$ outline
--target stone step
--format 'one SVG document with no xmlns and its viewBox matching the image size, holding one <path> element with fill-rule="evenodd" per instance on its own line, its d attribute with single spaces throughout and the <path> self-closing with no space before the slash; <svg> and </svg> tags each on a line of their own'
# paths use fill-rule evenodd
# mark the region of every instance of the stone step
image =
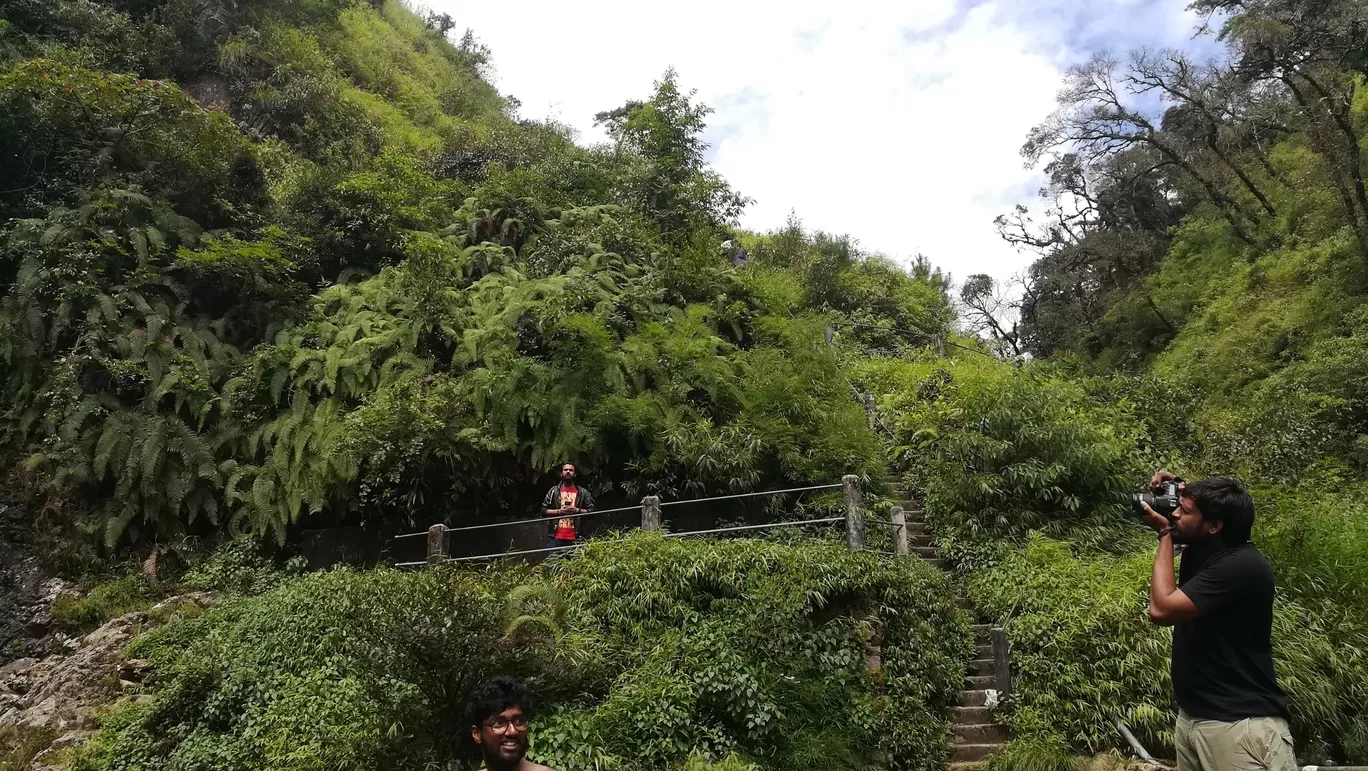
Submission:
<svg viewBox="0 0 1368 771">
<path fill-rule="evenodd" d="M 983 760 L 1001 749 L 1002 744 L 954 744 L 951 749 L 951 763 L 970 762 Z"/>
<path fill-rule="evenodd" d="M 991 661 L 993 659 L 994 655 L 991 643 L 983 641 L 976 644 L 976 660 L 981 660 L 986 659 Z"/>
<path fill-rule="evenodd" d="M 971 689 L 984 689 L 993 688 L 995 683 L 995 676 L 991 674 L 986 675 L 974 675 L 966 677 L 966 683 L 965 687 Z"/>
<path fill-rule="evenodd" d="M 914 546 L 909 548 L 912 555 L 928 559 L 933 559 L 937 558 L 939 551 L 935 546 Z"/>
<path fill-rule="evenodd" d="M 957 706 L 969 707 L 978 706 L 985 706 L 987 699 L 987 690 L 962 690 Z"/>
<path fill-rule="evenodd" d="M 992 675 L 994 672 L 994 659 L 990 657 L 976 659 L 972 661 L 972 672 L 974 676 Z"/>
<path fill-rule="evenodd" d="M 946 560 L 942 559 L 922 558 L 923 561 L 936 568 L 942 570 L 949 570 L 949 564 Z"/>
<path fill-rule="evenodd" d="M 973 610 L 973 603 L 969 598 L 962 596 L 957 596 L 956 599 L 957 605 L 962 609 L 969 610 Z"/>
<path fill-rule="evenodd" d="M 907 531 L 910 536 L 926 535 L 929 538 L 928 529 L 925 523 L 921 522 L 914 522 L 908 521 L 905 525 Z"/>
<path fill-rule="evenodd" d="M 977 640 L 981 642 L 989 640 L 989 633 L 992 627 L 990 624 L 974 624 L 972 627 L 974 633 Z"/>
<path fill-rule="evenodd" d="M 953 739 L 956 744 L 999 744 L 1006 741 L 1007 737 L 1006 730 L 1001 726 L 991 723 L 978 723 L 976 724 L 958 724 L 953 726 Z"/>
<path fill-rule="evenodd" d="M 973 725 L 982 724 L 990 721 L 989 707 L 981 706 L 955 706 L 950 708 L 952 725 Z"/>
</svg>

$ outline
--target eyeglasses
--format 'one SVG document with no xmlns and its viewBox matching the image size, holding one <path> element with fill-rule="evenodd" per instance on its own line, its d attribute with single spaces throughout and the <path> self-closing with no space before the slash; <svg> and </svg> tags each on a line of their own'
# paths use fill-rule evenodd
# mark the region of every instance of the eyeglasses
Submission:
<svg viewBox="0 0 1368 771">
<path fill-rule="evenodd" d="M 524 716 L 518 716 L 511 719 L 507 719 L 500 717 L 493 718 L 485 722 L 486 727 L 497 733 L 506 733 L 511 726 L 516 731 L 520 732 L 526 730 L 528 726 L 528 719 Z"/>
</svg>

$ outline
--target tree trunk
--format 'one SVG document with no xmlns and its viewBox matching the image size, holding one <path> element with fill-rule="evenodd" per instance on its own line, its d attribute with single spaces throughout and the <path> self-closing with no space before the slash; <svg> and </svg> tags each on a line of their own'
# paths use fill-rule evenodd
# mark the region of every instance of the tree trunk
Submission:
<svg viewBox="0 0 1368 771">
<path fill-rule="evenodd" d="M 1309 120 L 1308 136 L 1314 151 L 1324 159 L 1339 193 L 1346 218 L 1360 245 L 1361 256 L 1368 262 L 1368 194 L 1366 194 L 1361 165 L 1361 147 L 1353 128 L 1338 112 L 1332 95 L 1307 73 L 1289 69 L 1280 79 L 1289 89 Z M 1293 73 L 1321 95 L 1315 100 L 1310 99 L 1296 83 Z M 1340 134 L 1345 143 L 1336 149 L 1337 142 L 1326 134 Z M 1331 126 L 1324 125 L 1328 117 Z"/>
<path fill-rule="evenodd" d="M 1233 171 L 1252 195 L 1256 198 L 1267 213 L 1272 216 L 1276 216 L 1277 212 L 1267 197 L 1255 184 L 1252 179 L 1219 148 L 1216 142 L 1212 141 L 1207 145 L 1226 166 Z"/>
<path fill-rule="evenodd" d="M 1240 211 L 1240 207 L 1175 151 L 1156 139 L 1150 134 L 1143 139 L 1189 175 L 1203 188 L 1211 202 L 1215 205 L 1229 223 L 1235 235 L 1242 241 L 1251 246 L 1257 245 L 1256 241 L 1245 229 L 1236 218 L 1236 212 L 1246 219 L 1257 222 L 1257 218 L 1252 218 Z"/>
<path fill-rule="evenodd" d="M 1152 295 L 1147 291 L 1144 292 L 1147 303 L 1164 326 L 1169 332 L 1176 335 L 1178 331 L 1174 326 L 1164 315 L 1160 310 L 1154 301 Z"/>
</svg>

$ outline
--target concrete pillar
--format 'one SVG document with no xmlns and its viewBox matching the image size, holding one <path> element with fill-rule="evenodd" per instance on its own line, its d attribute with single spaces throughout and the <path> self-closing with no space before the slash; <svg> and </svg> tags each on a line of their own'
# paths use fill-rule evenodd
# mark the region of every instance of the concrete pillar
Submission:
<svg viewBox="0 0 1368 771">
<path fill-rule="evenodd" d="M 655 532 L 661 530 L 661 510 L 659 496 L 646 496 L 641 500 L 642 512 L 641 530 L 646 531 Z"/>
<path fill-rule="evenodd" d="M 865 547 L 865 524 L 863 515 L 860 510 L 861 494 L 858 475 L 843 475 L 842 482 L 846 511 L 846 527 L 847 545 L 852 550 L 859 550 Z"/>
</svg>

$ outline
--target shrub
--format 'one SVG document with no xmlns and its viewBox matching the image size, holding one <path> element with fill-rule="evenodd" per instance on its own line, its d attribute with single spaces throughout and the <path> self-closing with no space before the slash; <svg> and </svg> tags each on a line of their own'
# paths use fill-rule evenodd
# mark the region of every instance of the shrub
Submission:
<svg viewBox="0 0 1368 771">
<path fill-rule="evenodd" d="M 220 226 L 229 219 L 226 204 L 256 201 L 260 189 L 235 190 L 233 167 L 251 154 L 251 147 L 237 132 L 227 114 L 203 109 L 187 94 L 172 83 L 81 68 L 46 59 L 32 59 L 0 72 L 0 143 L 8 149 L 0 161 L 0 176 L 7 180 L 5 193 L 0 196 L 0 220 L 20 216 L 41 216 L 47 202 L 66 200 L 80 188 L 103 185 L 138 186 L 152 197 L 176 200 L 179 212 L 206 226 Z"/>
<path fill-rule="evenodd" d="M 957 694 L 972 649 L 970 633 L 942 575 L 912 560 L 891 561 L 820 544 L 782 546 L 762 541 L 681 542 L 641 533 L 619 543 L 596 543 L 547 569 L 444 567 L 415 573 L 334 571 L 297 578 L 265 594 L 228 603 L 193 619 L 172 622 L 135 641 L 129 653 L 153 661 L 152 699 L 117 710 L 76 760 L 76 769 L 407 767 L 464 763 L 469 753 L 458 717 L 465 692 L 478 679 L 500 671 L 526 677 L 538 693 L 545 709 L 534 721 L 532 755 L 564 771 L 672 768 L 864 768 L 866 752 L 879 750 L 895 770 L 942 768 L 948 730 L 942 715 Z M 871 646 L 878 646 L 883 664 L 876 672 L 865 668 Z"/>
<path fill-rule="evenodd" d="M 183 589 L 195 591 L 213 591 L 239 595 L 257 595 L 278 587 L 290 577 L 290 573 L 283 569 L 267 555 L 266 545 L 248 538 L 239 538 L 220 545 L 188 570 L 180 582 Z"/>
<path fill-rule="evenodd" d="M 61 734 L 56 727 L 22 728 L 7 725 L 0 728 L 0 771 L 29 771 L 33 766 L 33 760 L 38 753 L 50 747 L 51 743 Z"/>
<path fill-rule="evenodd" d="M 1039 369 L 1019 370 L 993 362 L 969 360 L 948 363 L 870 365 L 872 380 L 896 383 L 886 404 L 895 411 L 896 452 L 914 469 L 913 485 L 925 491 L 928 515 L 946 551 L 965 565 L 991 564 L 999 539 L 1021 542 L 1031 530 L 1068 537 L 1105 549 L 1122 550 L 1138 531 L 1126 514 L 1127 496 L 1147 477 L 1136 449 L 1142 430 L 1119 409 L 1093 404 L 1079 385 Z"/>
</svg>

